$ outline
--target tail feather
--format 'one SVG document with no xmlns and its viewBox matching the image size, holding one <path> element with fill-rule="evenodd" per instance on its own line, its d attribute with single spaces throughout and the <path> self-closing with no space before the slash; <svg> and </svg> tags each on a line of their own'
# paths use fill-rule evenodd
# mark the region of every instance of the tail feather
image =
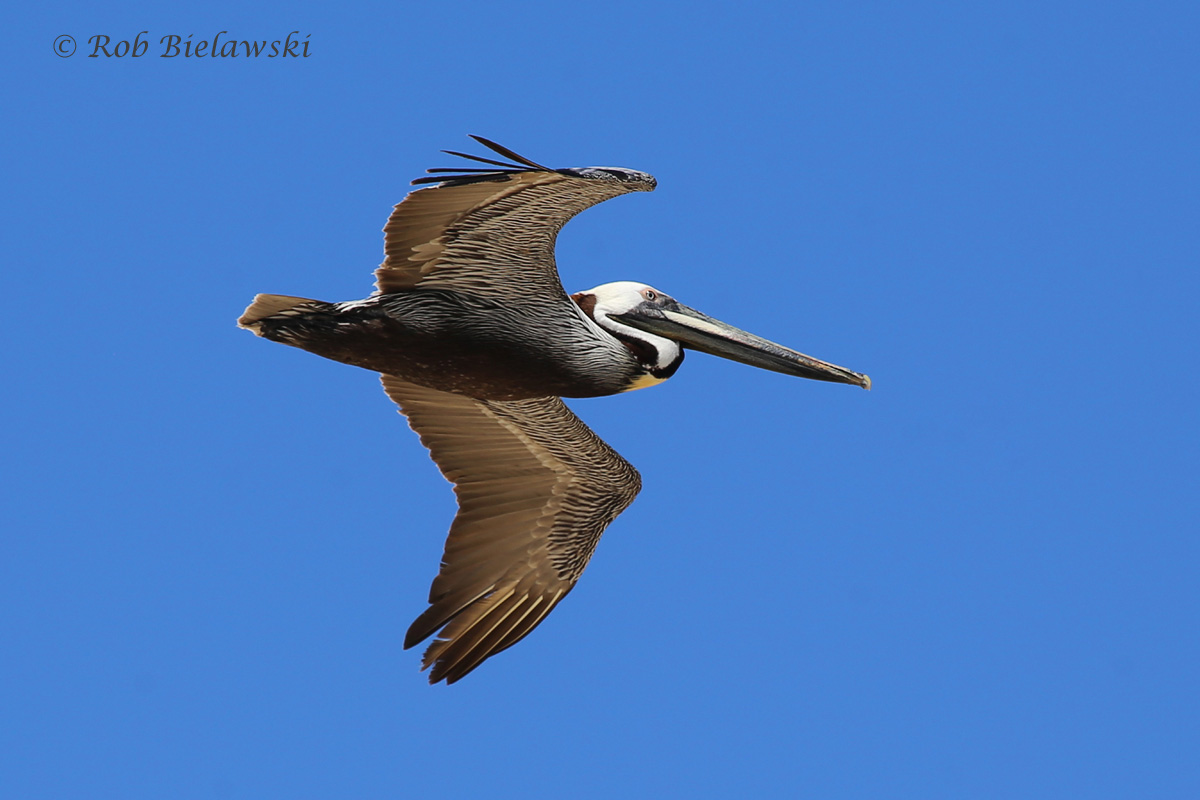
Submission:
<svg viewBox="0 0 1200 800">
<path fill-rule="evenodd" d="M 238 321 L 239 327 L 250 330 L 258 335 L 262 335 L 260 329 L 261 321 L 267 318 L 278 315 L 291 316 L 313 310 L 310 306 L 322 306 L 327 305 L 319 301 L 300 297 L 269 294 L 258 294 L 244 312 Z"/>
</svg>

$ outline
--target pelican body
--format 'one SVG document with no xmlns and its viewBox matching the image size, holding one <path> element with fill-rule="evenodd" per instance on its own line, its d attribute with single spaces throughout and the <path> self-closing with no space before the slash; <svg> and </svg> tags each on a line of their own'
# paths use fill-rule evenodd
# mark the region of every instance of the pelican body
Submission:
<svg viewBox="0 0 1200 800">
<path fill-rule="evenodd" d="M 789 375 L 870 387 L 869 377 L 769 342 L 700 313 L 645 284 L 621 280 L 568 296 L 559 280 L 553 252 L 557 233 L 570 218 L 588 207 L 621 194 L 655 189 L 655 179 L 646 173 L 615 167 L 549 169 L 481 137 L 472 138 L 515 163 L 446 151 L 489 166 L 485 168 L 428 170 L 439 175 L 413 181 L 434 186 L 413 191 L 395 208 L 384 229 L 386 259 L 376 272 L 376 291 L 364 300 L 334 303 L 280 295 L 258 295 L 238 323 L 262 337 L 381 374 L 384 388 L 425 444 L 445 477 L 454 484 L 460 505 L 448 537 L 441 569 L 430 590 L 430 606 L 407 631 L 406 649 L 438 633 L 422 660 L 432 682 L 459 680 L 488 658 L 526 636 L 575 585 L 604 530 L 634 499 L 641 486 L 638 472 L 582 423 L 559 399 L 610 395 L 654 385 L 674 375 L 687 347 Z"/>
<path fill-rule="evenodd" d="M 512 400 L 547 396 L 590 397 L 621 393 L 644 371 L 632 352 L 617 340 L 592 334 L 578 306 L 569 301 L 545 302 L 541 297 L 519 305 L 505 304 L 492 298 L 447 290 L 414 290 L 378 296 L 368 301 L 334 304 L 307 303 L 294 315 L 269 318 L 260 323 L 260 335 L 339 361 L 386 374 L 402 376 L 423 386 L 489 400 Z"/>
</svg>

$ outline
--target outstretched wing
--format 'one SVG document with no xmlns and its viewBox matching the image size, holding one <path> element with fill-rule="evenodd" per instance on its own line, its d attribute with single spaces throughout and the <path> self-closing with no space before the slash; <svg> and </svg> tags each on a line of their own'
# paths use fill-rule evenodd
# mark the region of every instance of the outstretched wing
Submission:
<svg viewBox="0 0 1200 800">
<path fill-rule="evenodd" d="M 652 175 L 627 169 L 604 167 L 549 169 L 486 139 L 471 137 L 516 163 L 510 163 L 448 151 L 452 155 L 491 165 L 483 169 L 429 170 L 435 173 L 453 173 L 414 180 L 413 184 L 438 183 L 435 187 L 413 191 L 395 208 L 384 229 L 386 259 L 376 272 L 377 291 L 387 293 L 416 287 L 448 289 L 501 297 L 532 293 L 547 297 L 566 297 L 558 278 L 554 257 L 556 234 L 570 218 L 591 206 L 626 192 L 654 190 L 656 183 Z"/>
<path fill-rule="evenodd" d="M 382 384 L 431 453 L 442 474 L 454 484 L 460 508 L 451 526 L 440 570 L 430 589 L 430 607 L 415 620 L 405 636 L 406 649 L 441 631 L 424 654 L 423 669 L 431 667 L 430 683 L 458 681 L 489 657 L 516 643 L 531 631 L 573 587 L 585 567 L 604 529 L 632 502 L 640 488 L 639 473 L 555 397 L 515 401 L 485 401 L 433 390 L 384 374 Z"/>
</svg>

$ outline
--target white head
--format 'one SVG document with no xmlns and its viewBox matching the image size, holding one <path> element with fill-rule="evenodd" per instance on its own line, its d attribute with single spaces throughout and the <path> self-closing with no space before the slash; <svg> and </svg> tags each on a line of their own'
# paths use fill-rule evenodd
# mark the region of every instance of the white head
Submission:
<svg viewBox="0 0 1200 800">
<path fill-rule="evenodd" d="M 674 299 L 645 284 L 631 281 L 619 281 L 601 285 L 590 290 L 573 295 L 576 302 L 600 327 L 628 346 L 635 356 L 652 375 L 665 379 L 674 373 L 683 359 L 683 349 L 679 343 L 617 321 L 609 316 L 628 313 L 639 307 L 648 306 L 675 305 Z"/>
</svg>

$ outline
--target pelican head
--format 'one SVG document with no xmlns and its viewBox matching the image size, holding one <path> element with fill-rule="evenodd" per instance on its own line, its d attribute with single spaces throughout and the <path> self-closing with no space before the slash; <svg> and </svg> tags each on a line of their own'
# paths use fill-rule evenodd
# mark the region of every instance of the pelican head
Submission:
<svg viewBox="0 0 1200 800">
<path fill-rule="evenodd" d="M 868 376 L 811 357 L 756 336 L 710 317 L 645 284 L 627 281 L 604 284 L 573 297 L 600 327 L 627 345 L 653 378 L 660 380 L 670 377 L 682 362 L 684 347 L 780 373 L 817 380 L 854 384 L 869 390 L 871 382 Z"/>
</svg>

